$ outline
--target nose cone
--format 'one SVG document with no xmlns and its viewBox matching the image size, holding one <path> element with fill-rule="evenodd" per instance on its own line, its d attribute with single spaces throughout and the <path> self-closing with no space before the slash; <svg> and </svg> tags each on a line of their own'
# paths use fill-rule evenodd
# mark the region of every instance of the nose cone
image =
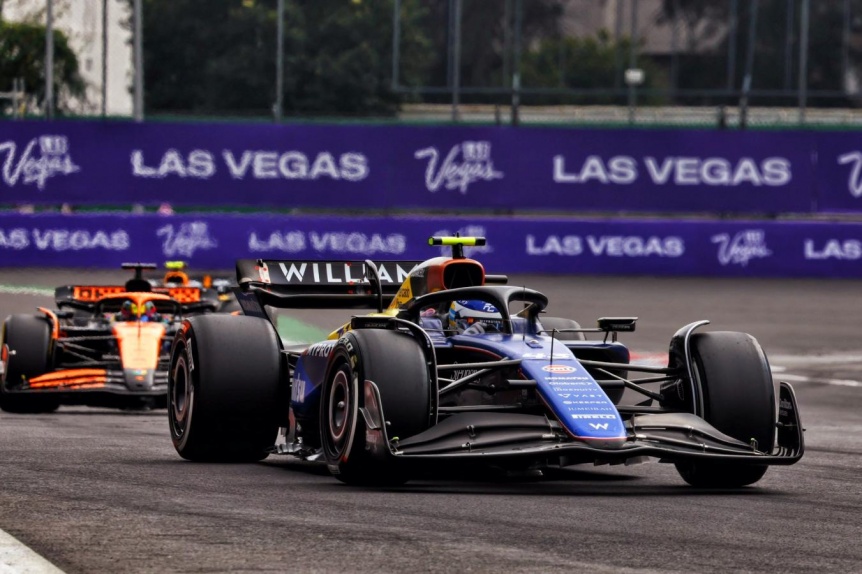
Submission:
<svg viewBox="0 0 862 574">
<path fill-rule="evenodd" d="M 125 382 L 129 389 L 135 391 L 143 391 L 152 390 L 154 385 L 154 377 L 155 371 L 152 369 L 124 369 Z"/>
</svg>

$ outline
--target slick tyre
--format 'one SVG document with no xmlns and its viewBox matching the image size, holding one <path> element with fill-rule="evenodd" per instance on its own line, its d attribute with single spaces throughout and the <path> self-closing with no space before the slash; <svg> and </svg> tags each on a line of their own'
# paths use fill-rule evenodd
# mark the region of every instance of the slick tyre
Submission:
<svg viewBox="0 0 862 574">
<path fill-rule="evenodd" d="M 711 332 L 692 335 L 691 344 L 695 375 L 699 380 L 703 396 L 704 419 L 721 432 L 748 444 L 756 444 L 757 450 L 769 453 L 775 444 L 776 403 L 775 389 L 766 355 L 754 337 L 745 333 L 731 332 Z M 684 480 L 692 486 L 708 488 L 734 488 L 753 484 L 764 476 L 768 466 L 706 461 L 684 461 L 675 465 Z"/>
<path fill-rule="evenodd" d="M 543 317 L 539 320 L 544 330 L 551 331 L 555 329 L 563 331 L 555 334 L 557 339 L 565 341 L 581 341 L 585 340 L 585 336 L 583 332 L 565 332 L 568 329 L 581 329 L 580 324 L 571 319 L 556 317 Z M 552 333 L 546 333 L 549 337 Z"/>
<path fill-rule="evenodd" d="M 52 339 L 51 334 L 51 325 L 44 317 L 22 314 L 9 316 L 3 324 L 3 354 L 6 360 L 6 367 L 3 379 L 0 383 L 0 410 L 13 413 L 43 413 L 55 411 L 59 406 L 59 398 L 34 394 L 14 394 L 14 389 L 23 385 L 25 381 L 48 372 L 51 368 Z"/>
<path fill-rule="evenodd" d="M 287 408 L 282 381 L 283 369 L 280 340 L 271 323 L 263 318 L 215 314 L 197 316 L 186 319 L 173 341 L 168 384 L 168 415 L 172 441 L 178 453 L 187 460 L 205 462 L 249 462 L 264 459 L 275 441 L 279 424 L 279 407 Z"/>
<path fill-rule="evenodd" d="M 364 406 L 364 380 L 373 381 L 378 387 L 387 434 L 390 439 L 397 437 L 405 438 L 419 433 L 431 427 L 433 402 L 431 380 L 422 347 L 410 335 L 390 330 L 365 329 L 350 332 L 338 341 L 331 356 L 321 395 L 320 433 L 323 450 L 329 469 L 337 479 L 347 484 L 381 486 L 403 484 L 408 478 L 404 468 L 386 460 L 373 457 L 366 448 L 366 420 L 362 412 Z"/>
</svg>

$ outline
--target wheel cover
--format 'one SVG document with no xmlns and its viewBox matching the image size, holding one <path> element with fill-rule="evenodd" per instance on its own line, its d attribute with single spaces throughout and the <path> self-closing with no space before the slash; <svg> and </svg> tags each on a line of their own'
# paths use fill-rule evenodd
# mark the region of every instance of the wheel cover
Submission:
<svg viewBox="0 0 862 574">
<path fill-rule="evenodd" d="M 180 353 L 171 372 L 169 384 L 169 407 L 172 432 L 177 439 L 182 439 L 188 430 L 191 419 L 194 400 L 194 391 L 191 382 L 191 375 L 185 353 Z"/>
<path fill-rule="evenodd" d="M 351 414 L 352 406 L 351 402 L 350 383 L 347 375 L 343 369 L 339 369 L 333 377 L 328 398 L 327 413 L 327 419 L 330 439 L 335 451 L 342 453 L 348 429 L 351 423 Z"/>
</svg>

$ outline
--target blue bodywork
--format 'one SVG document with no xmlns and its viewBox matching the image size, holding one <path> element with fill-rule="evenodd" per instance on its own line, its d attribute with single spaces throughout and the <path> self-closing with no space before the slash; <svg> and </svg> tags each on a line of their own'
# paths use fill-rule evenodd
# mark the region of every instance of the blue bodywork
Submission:
<svg viewBox="0 0 862 574">
<path fill-rule="evenodd" d="M 596 446 L 609 445 L 626 440 L 626 430 L 623 420 L 613 402 L 593 377 L 580 363 L 571 349 L 558 339 L 552 339 L 549 335 L 496 334 L 456 335 L 448 338 L 432 337 L 436 346 L 457 349 L 464 352 L 480 352 L 492 360 L 507 359 L 521 359 L 520 370 L 523 378 L 535 380 L 538 395 L 572 437 L 591 442 Z M 291 408 L 297 420 L 316 421 L 320 411 L 320 394 L 334 340 L 314 344 L 300 356 L 293 371 Z M 612 344 L 592 343 L 590 347 L 610 347 Z"/>
</svg>

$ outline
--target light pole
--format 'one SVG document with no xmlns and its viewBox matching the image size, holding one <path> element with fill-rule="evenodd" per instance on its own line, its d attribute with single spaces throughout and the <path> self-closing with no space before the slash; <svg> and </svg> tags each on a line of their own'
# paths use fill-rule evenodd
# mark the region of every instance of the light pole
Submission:
<svg viewBox="0 0 862 574">
<path fill-rule="evenodd" d="M 52 119 L 54 115 L 54 65 L 53 60 L 54 52 L 53 29 L 53 0 L 47 0 L 46 25 L 45 50 L 45 114 L 47 119 Z"/>
<path fill-rule="evenodd" d="M 459 119 L 460 80 L 461 78 L 460 72 L 461 54 L 461 30 L 462 8 L 462 0 L 455 0 L 454 7 L 454 25 L 453 74 L 452 107 L 452 121 L 456 123 Z"/>
<path fill-rule="evenodd" d="M 142 46 L 143 42 L 142 33 L 142 0 L 134 0 L 134 55 L 135 69 L 134 92 L 134 120 L 137 122 L 143 122 L 143 59 Z"/>
<path fill-rule="evenodd" d="M 638 4 L 637 0 L 631 0 L 630 42 L 629 59 L 629 66 L 625 73 L 625 82 L 628 87 L 628 119 L 631 126 L 635 121 L 636 99 L 636 86 L 643 82 L 643 70 L 636 68 L 636 46 L 637 26 Z"/>
<path fill-rule="evenodd" d="M 741 100 L 740 105 L 740 128 L 744 129 L 747 127 L 749 102 L 749 96 L 752 84 L 753 66 L 756 37 L 756 33 L 758 14 L 759 0 L 753 0 L 751 6 L 749 20 L 749 33 Z"/>
<path fill-rule="evenodd" d="M 277 5 L 277 37 L 276 42 L 277 46 L 276 61 L 276 100 L 273 107 L 275 122 L 279 124 L 282 120 L 283 108 L 284 56 L 284 0 L 278 0 Z"/>
<path fill-rule="evenodd" d="M 107 84 L 107 74 L 108 26 L 108 0 L 103 0 L 102 5 L 102 67 L 101 74 L 102 78 L 101 87 L 101 114 L 103 118 L 106 116 Z"/>
<path fill-rule="evenodd" d="M 810 9 L 809 0 L 803 0 L 800 19 L 800 46 L 799 69 L 799 123 L 804 125 L 806 118 L 807 94 L 808 51 L 809 33 L 809 25 Z"/>
</svg>

